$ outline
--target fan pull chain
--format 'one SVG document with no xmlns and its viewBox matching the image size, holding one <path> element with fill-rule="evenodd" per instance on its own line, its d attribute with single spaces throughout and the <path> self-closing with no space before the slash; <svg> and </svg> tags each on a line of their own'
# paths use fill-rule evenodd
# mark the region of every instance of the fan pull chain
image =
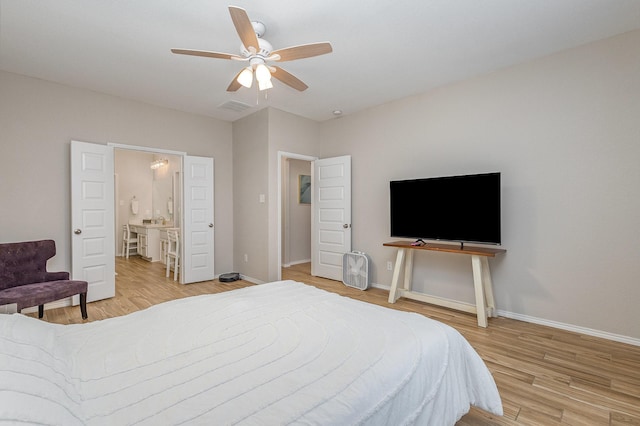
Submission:
<svg viewBox="0 0 640 426">
<path fill-rule="evenodd" d="M 256 87 L 256 105 L 259 105 L 260 103 L 260 95 L 261 91 Z M 264 100 L 267 101 L 268 99 L 268 89 L 264 90 Z"/>
</svg>

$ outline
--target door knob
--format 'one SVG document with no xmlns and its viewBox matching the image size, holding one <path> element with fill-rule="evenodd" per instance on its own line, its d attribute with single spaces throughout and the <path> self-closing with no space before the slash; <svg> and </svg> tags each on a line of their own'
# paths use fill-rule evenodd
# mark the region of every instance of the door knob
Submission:
<svg viewBox="0 0 640 426">
<path fill-rule="evenodd" d="M 348 228 L 351 226 L 348 224 L 343 224 L 343 228 L 347 229 Z"/>
<path fill-rule="evenodd" d="M 211 228 L 213 228 L 214 224 L 213 226 L 213 223 L 210 223 L 208 226 Z"/>
<path fill-rule="evenodd" d="M 76 229 L 75 228 L 74 233 L 78 235 L 82 233 L 81 229 Z"/>
</svg>

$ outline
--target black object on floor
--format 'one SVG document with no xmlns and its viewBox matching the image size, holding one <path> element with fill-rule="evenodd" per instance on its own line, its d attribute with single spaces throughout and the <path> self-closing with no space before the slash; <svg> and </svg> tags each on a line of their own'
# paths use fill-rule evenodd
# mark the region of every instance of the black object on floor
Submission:
<svg viewBox="0 0 640 426">
<path fill-rule="evenodd" d="M 240 274 L 236 272 L 231 272 L 233 273 L 229 273 L 221 274 L 219 277 L 219 281 L 222 282 L 231 282 L 236 281 L 240 279 Z"/>
</svg>

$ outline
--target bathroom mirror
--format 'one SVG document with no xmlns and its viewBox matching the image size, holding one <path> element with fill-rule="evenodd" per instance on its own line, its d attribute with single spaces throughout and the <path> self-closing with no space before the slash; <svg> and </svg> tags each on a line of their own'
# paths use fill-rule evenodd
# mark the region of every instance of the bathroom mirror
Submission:
<svg viewBox="0 0 640 426">
<path fill-rule="evenodd" d="M 176 199 L 174 179 L 175 181 L 175 174 L 180 172 L 181 161 L 180 157 L 174 156 L 162 156 L 154 155 L 154 161 L 160 161 L 167 160 L 167 163 L 153 170 L 152 199 L 152 219 L 163 220 L 171 224 L 175 223 L 176 205 L 175 201 Z"/>
</svg>

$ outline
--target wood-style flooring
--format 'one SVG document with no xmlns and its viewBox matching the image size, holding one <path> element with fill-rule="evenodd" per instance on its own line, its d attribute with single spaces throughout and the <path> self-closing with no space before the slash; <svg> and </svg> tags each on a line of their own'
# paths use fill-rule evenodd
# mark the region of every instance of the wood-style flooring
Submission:
<svg viewBox="0 0 640 426">
<path fill-rule="evenodd" d="M 283 269 L 283 279 L 291 279 L 303 282 L 346 296 L 395 309 L 415 312 L 448 324 L 462 333 L 484 360 L 494 377 L 503 401 L 504 417 L 497 417 L 474 408 L 458 422 L 457 426 L 480 425 L 640 425 L 640 347 L 625 344 L 500 317 L 490 319 L 488 329 L 478 328 L 475 316 L 402 298 L 393 305 L 387 303 L 388 292 L 380 289 L 359 290 L 347 287 L 343 283 L 310 276 L 310 266 L 306 264 Z M 221 283 L 216 280 L 183 286 L 166 277 L 164 267 L 160 262 L 152 263 L 134 257 L 129 259 L 116 258 L 116 297 L 88 304 L 89 322 L 122 315 L 173 299 L 209 293 L 216 293 L 254 285 L 242 280 L 231 283 Z M 55 323 L 66 324 L 82 322 L 79 306 L 46 310 L 44 320 Z"/>
</svg>

